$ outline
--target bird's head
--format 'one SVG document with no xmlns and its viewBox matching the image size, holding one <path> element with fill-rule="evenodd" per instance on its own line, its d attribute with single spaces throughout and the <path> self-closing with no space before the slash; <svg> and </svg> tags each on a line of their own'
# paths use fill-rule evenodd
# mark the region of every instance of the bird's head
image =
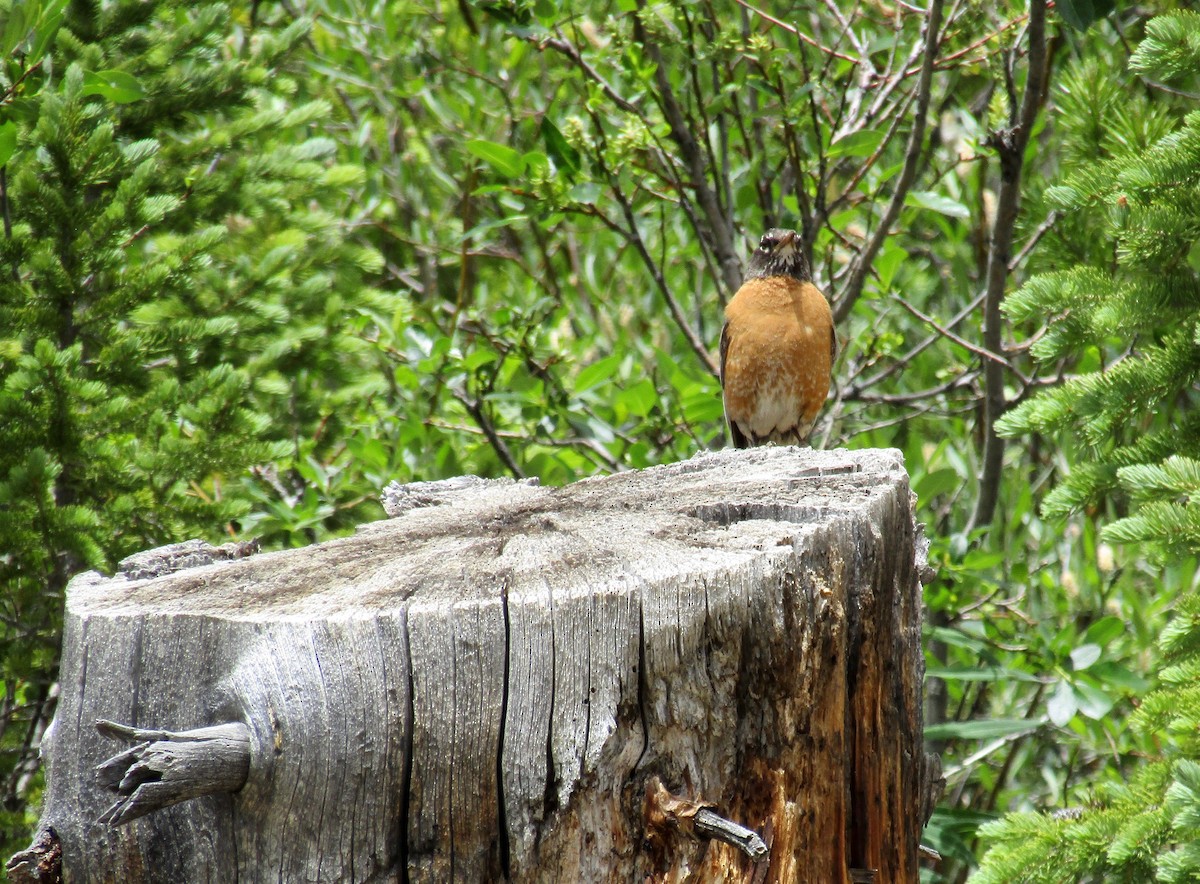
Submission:
<svg viewBox="0 0 1200 884">
<path fill-rule="evenodd" d="M 785 229 L 771 229 L 766 232 L 761 239 L 758 247 L 751 257 L 746 273 L 746 280 L 776 276 L 790 276 L 802 281 L 811 281 L 811 273 L 803 247 L 802 239 L 796 231 Z"/>
</svg>

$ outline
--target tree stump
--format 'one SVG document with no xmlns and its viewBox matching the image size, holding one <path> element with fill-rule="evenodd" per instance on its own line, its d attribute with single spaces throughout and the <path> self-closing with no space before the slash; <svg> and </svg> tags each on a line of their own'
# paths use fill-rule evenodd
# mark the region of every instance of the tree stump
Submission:
<svg viewBox="0 0 1200 884">
<path fill-rule="evenodd" d="M 69 586 L 57 716 L 43 744 L 48 777 L 38 843 L 9 862 L 14 880 L 39 880 L 36 864 L 57 850 L 68 881 L 694 881 L 916 882 L 919 840 L 930 788 L 922 746 L 921 545 L 900 453 L 771 447 L 700 455 L 686 462 L 549 488 L 503 480 L 465 480 L 392 487 L 385 500 L 395 518 L 365 526 L 354 536 L 298 550 L 252 555 L 245 548 L 182 544 L 133 558 L 112 578 L 83 574 Z"/>
</svg>

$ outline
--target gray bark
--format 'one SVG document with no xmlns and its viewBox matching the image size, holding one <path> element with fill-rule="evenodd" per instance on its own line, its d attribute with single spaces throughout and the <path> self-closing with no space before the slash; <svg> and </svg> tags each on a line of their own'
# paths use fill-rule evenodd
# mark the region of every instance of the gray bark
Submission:
<svg viewBox="0 0 1200 884">
<path fill-rule="evenodd" d="M 782 447 L 705 454 L 675 465 L 548 488 L 522 483 L 477 480 L 395 487 L 384 497 L 397 517 L 365 526 L 354 536 L 304 549 L 221 559 L 178 571 L 178 549 L 111 579 L 85 574 L 69 586 L 58 712 L 43 747 L 49 770 L 41 832 L 52 830 L 69 881 L 629 881 L 633 880 L 916 881 L 919 835 L 930 779 L 921 744 L 920 550 L 903 463 L 897 451 L 817 451 Z M 649 785 L 658 778 L 670 813 L 652 812 Z"/>
</svg>

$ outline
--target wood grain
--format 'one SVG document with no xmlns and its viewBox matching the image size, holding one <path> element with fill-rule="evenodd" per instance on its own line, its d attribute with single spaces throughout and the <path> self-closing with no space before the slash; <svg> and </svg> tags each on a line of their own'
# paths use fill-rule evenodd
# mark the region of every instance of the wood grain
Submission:
<svg viewBox="0 0 1200 884">
<path fill-rule="evenodd" d="M 906 474 L 896 451 L 830 451 L 771 447 L 705 454 L 679 464 L 548 488 L 524 483 L 465 481 L 392 491 L 399 515 L 328 544 L 162 571 L 142 562 L 139 579 L 83 575 L 69 587 L 59 707 L 45 745 L 49 777 L 41 825 L 59 836 L 64 873 L 72 881 L 851 881 L 873 871 L 875 881 L 915 881 L 926 766 L 921 741 L 920 553 Z M 138 728 L 180 731 L 237 723 L 249 737 L 251 767 L 240 790 L 196 797 L 115 828 L 97 822 L 112 798 L 95 779 L 97 766 L 127 748 L 95 731 L 97 718 Z M 759 834 L 769 850 L 766 861 L 689 831 L 647 832 L 645 787 L 656 776 L 670 793 Z"/>
</svg>

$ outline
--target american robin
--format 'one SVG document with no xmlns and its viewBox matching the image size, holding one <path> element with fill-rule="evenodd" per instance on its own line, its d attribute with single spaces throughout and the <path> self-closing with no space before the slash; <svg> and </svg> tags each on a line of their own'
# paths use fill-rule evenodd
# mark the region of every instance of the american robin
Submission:
<svg viewBox="0 0 1200 884">
<path fill-rule="evenodd" d="M 765 233 L 751 258 L 744 282 L 725 309 L 726 320 L 720 338 L 720 373 L 725 413 L 735 447 L 742 448 L 768 443 L 795 444 L 805 443 L 828 394 L 836 342 L 831 311 L 825 296 L 814 285 L 800 238 L 794 230 L 772 229 Z"/>
</svg>

